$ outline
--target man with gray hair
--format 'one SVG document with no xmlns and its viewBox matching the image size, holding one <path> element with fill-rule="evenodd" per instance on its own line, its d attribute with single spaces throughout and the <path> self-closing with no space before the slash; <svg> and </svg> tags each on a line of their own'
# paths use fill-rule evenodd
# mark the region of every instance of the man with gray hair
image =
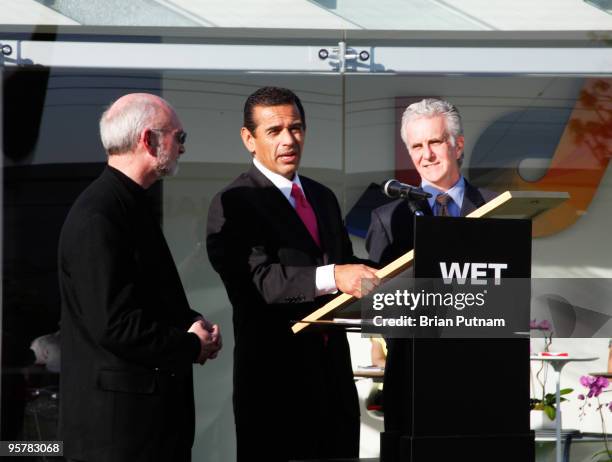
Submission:
<svg viewBox="0 0 612 462">
<path fill-rule="evenodd" d="M 212 325 L 190 308 L 174 263 L 159 224 L 148 203 L 145 191 L 159 179 L 175 172 L 179 156 L 183 154 L 186 135 L 173 108 L 163 99 L 151 94 L 129 94 L 118 99 L 103 114 L 100 121 L 101 139 L 108 156 L 108 165 L 102 173 L 78 198 L 69 213 L 62 229 L 59 246 L 59 281 L 62 300 L 61 335 L 60 417 L 59 438 L 64 441 L 64 456 L 75 461 L 190 461 L 195 426 L 193 393 L 192 364 L 214 358 L 222 346 L 218 325 Z"/>
<path fill-rule="evenodd" d="M 480 189 L 473 186 L 461 175 L 460 168 L 463 159 L 464 143 L 463 129 L 460 115 L 456 107 L 447 101 L 429 98 L 412 104 L 405 110 L 402 118 L 401 135 L 413 163 L 422 180 L 421 188 L 432 195 L 427 201 L 419 201 L 414 205 L 426 215 L 451 216 L 465 216 L 496 196 L 494 192 Z M 400 199 L 373 210 L 366 243 L 370 259 L 382 265 L 386 265 L 413 248 L 413 213 L 406 200 Z"/>
<path fill-rule="evenodd" d="M 425 215 L 450 216 L 465 216 L 495 197 L 496 193 L 474 187 L 461 175 L 460 166 L 463 158 L 464 138 L 460 114 L 455 106 L 446 101 L 435 99 L 424 99 L 407 107 L 402 118 L 401 135 L 414 165 L 422 180 L 421 187 L 433 197 L 409 205 L 407 200 L 400 199 L 375 209 L 372 213 L 366 244 L 370 259 L 384 266 L 413 249 L 414 237 L 414 210 L 419 210 Z M 381 439 L 381 448 L 400 434 L 411 434 L 413 422 L 410 412 L 413 398 L 411 368 L 413 353 L 413 343 L 407 339 L 389 339 L 385 372 L 383 402 L 385 417 L 385 434 Z"/>
</svg>

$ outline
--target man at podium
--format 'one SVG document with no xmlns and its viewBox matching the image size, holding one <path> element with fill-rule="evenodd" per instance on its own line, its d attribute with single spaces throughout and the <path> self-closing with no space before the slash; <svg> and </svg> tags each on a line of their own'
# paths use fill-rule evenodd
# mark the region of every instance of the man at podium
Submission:
<svg viewBox="0 0 612 462">
<path fill-rule="evenodd" d="M 412 104 L 406 108 L 402 118 L 401 135 L 414 165 L 422 180 L 420 187 L 431 195 L 430 199 L 410 203 L 406 200 L 399 199 L 373 210 L 366 242 L 369 258 L 381 266 L 386 265 L 412 249 L 414 245 L 414 209 L 425 215 L 448 216 L 465 216 L 494 198 L 498 194 L 471 185 L 461 174 L 460 169 L 463 158 L 464 140 L 461 118 L 458 109 L 447 101 L 428 98 Z M 389 339 L 385 376 L 385 386 L 383 398 L 383 406 L 385 410 L 385 432 L 403 432 L 411 418 L 407 415 L 412 394 L 410 387 L 412 382 L 409 376 L 413 345 L 410 341 L 401 339 Z"/>
<path fill-rule="evenodd" d="M 456 107 L 447 101 L 437 99 L 427 98 L 408 106 L 403 114 L 401 126 L 401 135 L 413 163 L 422 180 L 421 188 L 432 195 L 429 199 L 416 202 L 416 209 L 427 215 L 450 216 L 465 216 L 495 197 L 497 193 L 472 186 L 461 174 L 460 169 L 463 158 L 464 140 L 461 117 Z M 399 199 L 373 210 L 366 245 L 371 260 L 377 262 L 382 266 L 391 262 L 413 248 L 413 214 L 407 200 Z"/>
</svg>

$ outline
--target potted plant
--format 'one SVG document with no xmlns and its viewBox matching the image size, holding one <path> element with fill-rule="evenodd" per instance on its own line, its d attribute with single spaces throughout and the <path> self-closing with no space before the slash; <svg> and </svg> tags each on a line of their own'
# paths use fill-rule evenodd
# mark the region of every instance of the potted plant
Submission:
<svg viewBox="0 0 612 462">
<path fill-rule="evenodd" d="M 578 399 L 584 401 L 580 408 L 580 418 L 584 417 L 588 408 L 594 408 L 599 413 L 601 421 L 604 444 L 604 449 L 594 454 L 591 459 L 598 462 L 612 461 L 612 450 L 607 435 L 605 413 L 612 412 L 612 399 L 608 402 L 603 402 L 601 396 L 604 393 L 610 393 L 612 390 L 606 390 L 611 383 L 606 377 L 600 376 L 583 376 L 579 379 L 581 384 L 588 389 L 586 395 L 582 394 L 578 395 Z"/>
<path fill-rule="evenodd" d="M 537 397 L 530 399 L 531 421 L 531 427 L 534 429 L 554 429 L 557 412 L 556 405 L 556 393 L 546 393 L 546 384 L 549 365 L 543 362 L 534 376 L 539 386 L 535 386 L 533 374 L 531 374 L 531 387 L 534 391 L 541 390 L 541 394 Z M 550 352 L 550 348 L 552 343 L 553 332 L 551 323 L 547 320 L 538 321 L 534 318 L 530 323 L 530 330 L 540 332 L 544 338 L 544 352 Z M 571 388 L 560 389 L 560 403 L 568 400 L 562 395 L 568 395 L 574 390 Z"/>
<path fill-rule="evenodd" d="M 542 418 L 541 424 L 542 428 L 554 428 L 557 410 L 555 406 L 556 404 L 556 393 L 546 393 L 540 398 L 530 398 L 530 409 L 533 411 L 543 411 L 543 414 L 548 418 L 548 422 Z M 568 400 L 562 396 L 573 392 L 573 388 L 560 389 L 560 396 L 561 394 L 560 403 Z M 538 417 L 533 416 L 532 423 L 534 427 L 538 427 Z"/>
</svg>

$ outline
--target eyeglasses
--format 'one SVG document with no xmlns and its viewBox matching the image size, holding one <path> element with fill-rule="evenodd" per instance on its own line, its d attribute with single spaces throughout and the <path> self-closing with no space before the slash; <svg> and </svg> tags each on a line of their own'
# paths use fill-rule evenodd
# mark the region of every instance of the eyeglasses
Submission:
<svg viewBox="0 0 612 462">
<path fill-rule="evenodd" d="M 187 132 L 186 132 L 182 130 L 175 133 L 175 139 L 179 144 L 184 145 L 186 141 L 187 136 Z M 167 132 L 172 131 L 172 129 L 149 129 L 152 131 Z"/>
</svg>

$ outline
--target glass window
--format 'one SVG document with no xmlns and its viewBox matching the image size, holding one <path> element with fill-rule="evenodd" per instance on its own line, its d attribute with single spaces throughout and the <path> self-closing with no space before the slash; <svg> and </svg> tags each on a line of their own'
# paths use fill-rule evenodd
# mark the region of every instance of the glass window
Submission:
<svg viewBox="0 0 612 462">
<path fill-rule="evenodd" d="M 208 209 L 211 197 L 251 164 L 239 137 L 244 99 L 262 85 L 287 86 L 303 100 L 309 124 L 301 172 L 331 187 L 339 199 L 357 255 L 366 256 L 364 238 L 372 205 L 361 201 L 366 189 L 392 177 L 419 184 L 398 132 L 402 111 L 409 102 L 428 96 L 445 98 L 456 104 L 463 116 L 466 144 L 463 171 L 469 182 L 495 190 L 571 191 L 572 199 L 563 209 L 534 222 L 533 275 L 537 277 L 611 277 L 612 246 L 605 246 L 612 192 L 609 164 L 612 70 L 606 33 L 504 34 L 500 30 L 531 27 L 519 12 L 474 2 L 414 2 L 402 8 L 393 1 L 383 1 L 375 12 L 366 3 L 331 0 L 292 3 L 284 15 L 271 15 L 266 8 L 240 7 L 237 2 L 207 3 L 206 8 L 187 1 L 117 2 L 115 11 L 104 11 L 101 1 L 84 10 L 79 1 L 31 1 L 32 22 L 49 24 L 209 26 L 218 30 L 196 28 L 168 35 L 168 29 L 116 28 L 58 28 L 59 36 L 30 36 L 33 29 L 6 27 L 6 40 L 14 49 L 5 56 L 3 69 L 3 213 L 2 394 L 2 420 L 2 439 L 54 439 L 57 411 L 57 365 L 36 366 L 31 341 L 54 348 L 60 312 L 56 268 L 57 237 L 66 214 L 78 194 L 102 169 L 106 159 L 98 137 L 98 118 L 108 103 L 125 93 L 143 91 L 161 95 L 174 105 L 189 136 L 179 174 L 153 190 L 163 229 L 193 307 L 223 326 L 225 350 L 219 359 L 195 370 L 197 418 L 194 458 L 223 462 L 234 458 L 234 430 L 231 399 L 233 334 L 231 307 L 218 275 L 210 268 L 203 244 Z M 563 17 L 575 14 L 583 28 L 612 30 L 608 14 L 581 2 L 574 12 L 560 9 L 550 23 L 563 24 Z M 376 456 L 379 428 L 368 421 L 362 435 L 362 456 Z M 467 33 L 359 32 L 363 29 L 468 29 Z M 329 31 L 224 29 L 250 27 L 320 27 Z M 340 38 L 345 38 L 351 58 L 342 66 L 337 57 Z M 543 2 L 531 10 L 547 30 Z M 370 359 L 355 353 L 355 365 Z M 606 306 L 582 307 L 604 312 Z M 320 58 L 321 48 L 330 53 L 327 59 Z M 365 59 L 355 57 L 364 50 L 369 54 Z M 152 6 L 143 17 L 143 3 Z"/>
<path fill-rule="evenodd" d="M 399 0 L 380 0 L 374 3 L 367 0 L 270 0 L 251 2 L 232 0 L 199 2 L 191 0 L 134 0 L 129 2 L 96 0 L 85 2 L 77 0 L 21 0 L 17 2 L 4 2 L 2 23 L 7 24 L 77 24 L 91 26 L 156 26 L 193 28 L 197 27 L 228 28 L 379 30 L 424 31 L 511 31 L 612 30 L 612 18 L 609 13 L 609 1 L 543 1 L 517 0 L 510 4 L 502 2 L 484 2 L 480 0 L 414 0 L 410 2 Z"/>
</svg>

